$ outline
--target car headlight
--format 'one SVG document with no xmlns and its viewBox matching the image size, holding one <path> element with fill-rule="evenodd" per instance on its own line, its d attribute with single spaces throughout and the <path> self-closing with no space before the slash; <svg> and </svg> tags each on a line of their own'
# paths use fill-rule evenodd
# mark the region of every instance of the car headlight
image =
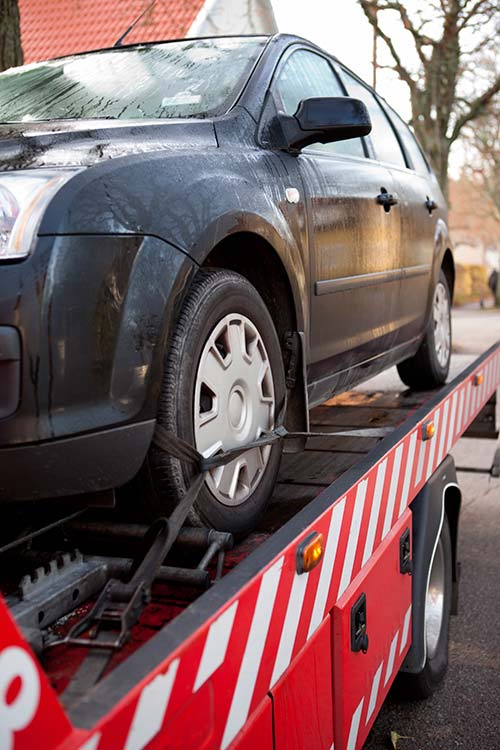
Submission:
<svg viewBox="0 0 500 750">
<path fill-rule="evenodd" d="M 0 261 L 26 258 L 30 253 L 33 241 L 42 217 L 45 208 L 50 200 L 61 186 L 72 176 L 75 172 L 14 172 L 0 175 Z"/>
</svg>

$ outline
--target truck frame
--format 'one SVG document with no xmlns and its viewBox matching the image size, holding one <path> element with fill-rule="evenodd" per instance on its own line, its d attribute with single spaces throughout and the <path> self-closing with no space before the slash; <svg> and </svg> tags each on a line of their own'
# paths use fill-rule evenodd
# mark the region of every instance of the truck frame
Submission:
<svg viewBox="0 0 500 750">
<path fill-rule="evenodd" d="M 452 612 L 457 610 L 459 569 L 457 546 L 461 495 L 450 450 L 463 434 L 495 437 L 495 396 L 500 383 L 500 341 L 440 390 L 425 394 L 353 393 L 340 396 L 311 411 L 311 421 L 322 433 L 311 433 L 304 453 L 284 455 L 279 482 L 269 509 L 256 533 L 236 542 L 228 534 L 184 527 L 182 516 L 157 522 L 148 530 L 131 516 L 130 522 L 115 522 L 112 509 L 83 509 L 56 519 L 25 535 L 19 531 L 1 547 L 0 600 L 0 750 L 202 750 L 331 750 L 360 750 L 397 675 L 419 675 L 426 664 L 425 607 L 431 565 L 445 518 L 449 527 L 452 550 Z M 491 471 L 499 476 L 500 447 Z M 172 536 L 168 558 L 164 561 L 165 539 Z"/>
</svg>

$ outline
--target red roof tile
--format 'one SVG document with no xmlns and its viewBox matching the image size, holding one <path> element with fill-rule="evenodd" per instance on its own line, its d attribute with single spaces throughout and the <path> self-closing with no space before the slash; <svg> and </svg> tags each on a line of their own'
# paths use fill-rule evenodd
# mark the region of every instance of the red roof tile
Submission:
<svg viewBox="0 0 500 750">
<path fill-rule="evenodd" d="M 147 6 L 150 0 L 19 0 L 23 52 L 26 63 L 88 50 L 112 46 Z M 205 0 L 157 0 L 126 39 L 126 43 L 177 38 L 185 36 L 203 5 Z"/>
</svg>

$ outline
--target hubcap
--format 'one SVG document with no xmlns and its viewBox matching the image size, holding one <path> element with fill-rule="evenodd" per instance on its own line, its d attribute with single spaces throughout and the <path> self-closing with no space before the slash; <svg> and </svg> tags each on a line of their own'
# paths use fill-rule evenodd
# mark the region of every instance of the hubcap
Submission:
<svg viewBox="0 0 500 750">
<path fill-rule="evenodd" d="M 450 353 L 451 341 L 450 308 L 448 294 L 442 282 L 438 282 L 435 290 L 433 306 L 434 332 L 434 341 L 436 356 L 441 367 L 445 367 L 448 361 Z"/>
<path fill-rule="evenodd" d="M 435 552 L 428 584 L 425 609 L 426 644 L 428 657 L 431 658 L 435 655 L 442 627 L 444 606 L 445 570 L 443 545 L 440 539 L 437 545 Z"/>
<path fill-rule="evenodd" d="M 224 450 L 240 446 L 254 440 L 274 426 L 275 398 L 271 366 L 267 352 L 258 330 L 248 318 L 240 314 L 232 314 L 223 318 L 212 331 L 203 349 L 198 366 L 195 384 L 194 403 L 194 428 L 196 448 L 206 457 L 210 457 Z M 250 449 L 225 466 L 212 469 L 207 476 L 206 482 L 213 495 L 224 505 L 234 506 L 244 503 L 255 489 L 262 477 L 271 453 L 271 446 Z"/>
</svg>

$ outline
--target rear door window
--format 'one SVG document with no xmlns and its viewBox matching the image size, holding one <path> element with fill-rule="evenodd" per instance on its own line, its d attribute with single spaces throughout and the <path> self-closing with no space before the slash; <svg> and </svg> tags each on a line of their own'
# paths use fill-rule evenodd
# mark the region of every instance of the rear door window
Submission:
<svg viewBox="0 0 500 750">
<path fill-rule="evenodd" d="M 368 109 L 372 123 L 372 129 L 370 136 L 377 160 L 401 167 L 407 167 L 406 162 L 397 137 L 387 116 L 374 95 L 368 88 L 357 79 L 342 68 L 342 76 L 349 95 L 364 102 Z"/>
</svg>

